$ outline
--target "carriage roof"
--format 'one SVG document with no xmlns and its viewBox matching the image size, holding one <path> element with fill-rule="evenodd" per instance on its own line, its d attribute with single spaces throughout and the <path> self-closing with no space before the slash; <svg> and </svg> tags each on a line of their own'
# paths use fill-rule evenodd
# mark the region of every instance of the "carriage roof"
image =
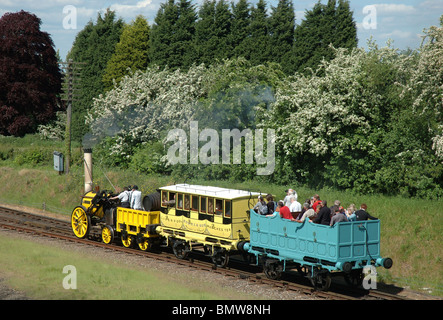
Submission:
<svg viewBox="0 0 443 320">
<path fill-rule="evenodd" d="M 165 186 L 158 189 L 163 190 L 174 192 L 179 192 L 213 197 L 234 200 L 232 199 L 251 198 L 249 197 L 256 198 L 262 193 L 256 192 L 252 192 L 244 190 L 233 189 L 217 187 L 209 186 L 196 185 L 184 184 L 175 184 L 177 185 Z"/>
</svg>

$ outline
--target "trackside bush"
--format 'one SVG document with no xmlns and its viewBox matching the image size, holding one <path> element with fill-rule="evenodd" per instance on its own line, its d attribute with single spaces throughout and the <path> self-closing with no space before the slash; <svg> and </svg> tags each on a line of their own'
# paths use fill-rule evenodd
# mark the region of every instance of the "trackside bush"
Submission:
<svg viewBox="0 0 443 320">
<path fill-rule="evenodd" d="M 45 163 L 50 161 L 52 155 L 50 154 L 45 150 L 34 149 L 30 149 L 23 152 L 17 155 L 14 159 L 14 163 L 18 165 L 26 165 L 24 164 L 33 165 L 37 165 Z"/>
</svg>

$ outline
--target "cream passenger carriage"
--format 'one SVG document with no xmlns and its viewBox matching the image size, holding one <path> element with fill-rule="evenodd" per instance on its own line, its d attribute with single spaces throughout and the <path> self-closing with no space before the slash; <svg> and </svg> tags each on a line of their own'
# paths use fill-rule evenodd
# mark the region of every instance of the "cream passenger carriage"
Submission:
<svg viewBox="0 0 443 320">
<path fill-rule="evenodd" d="M 219 266 L 226 266 L 230 254 L 240 249 L 245 242 L 249 241 L 249 227 L 250 213 L 249 209 L 253 207 L 260 193 L 240 190 L 206 186 L 183 184 L 179 184 L 160 188 L 161 195 L 160 226 L 155 230 L 167 239 L 168 244 L 172 246 L 175 255 L 180 258 L 185 258 L 191 250 L 202 249 L 211 256 L 215 264 Z"/>
</svg>

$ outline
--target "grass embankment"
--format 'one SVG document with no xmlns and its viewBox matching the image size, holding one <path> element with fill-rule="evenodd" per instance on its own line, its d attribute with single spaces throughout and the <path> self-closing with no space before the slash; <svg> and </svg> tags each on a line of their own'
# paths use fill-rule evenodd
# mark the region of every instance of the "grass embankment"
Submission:
<svg viewBox="0 0 443 320">
<path fill-rule="evenodd" d="M 184 272 L 171 274 L 170 272 L 117 262 L 103 256 L 97 257 L 90 253 L 82 252 L 81 248 L 68 251 L 52 245 L 39 244 L 37 247 L 34 242 L 11 237 L 7 237 L 0 234 L 0 256 L 1 266 L 0 273 L 7 278 L 8 285 L 25 293 L 28 298 L 37 299 L 62 299 L 77 300 L 81 299 L 96 300 L 111 299 L 174 300 L 231 299 L 255 299 L 260 298 L 253 294 L 247 295 L 237 293 L 229 288 L 221 287 L 214 288 L 214 283 L 209 284 L 190 277 Z M 76 289 L 65 289 L 63 282 L 69 286 L 75 283 L 71 280 L 75 273 L 76 279 Z M 75 266 L 75 271 L 67 268 L 63 274 L 65 266 Z"/>
<path fill-rule="evenodd" d="M 408 286 L 413 289 L 426 291 L 436 295 L 443 295 L 443 275 L 441 268 L 443 253 L 443 201 L 431 201 L 398 197 L 389 197 L 381 195 L 361 195 L 328 189 L 314 190 L 293 185 L 297 191 L 300 202 L 317 193 L 331 205 L 338 198 L 345 207 L 354 202 L 358 207 L 361 203 L 367 203 L 370 214 L 381 219 L 381 244 L 382 256 L 390 256 L 395 263 L 389 271 L 379 267 L 379 280 L 389 283 L 394 282 L 402 286 Z M 41 142 L 39 148 L 49 155 L 48 159 L 35 165 L 26 163 L 19 165 L 16 160 L 19 155 L 15 151 L 0 162 L 0 184 L 2 188 L 0 202 L 20 204 L 41 208 L 45 205 L 47 210 L 69 215 L 74 207 L 80 203 L 80 198 L 83 192 L 83 168 L 80 160 L 73 166 L 70 175 L 59 175 L 52 168 L 52 152 L 56 146 Z M 176 181 L 170 177 L 147 176 L 130 171 L 104 170 L 97 163 L 94 168 L 94 181 L 104 189 L 114 190 L 103 174 L 105 173 L 114 185 L 120 187 L 130 184 L 137 184 L 144 193 L 152 192 L 158 187 L 182 181 Z M 229 181 L 206 181 L 186 180 L 190 183 L 242 189 L 274 194 L 279 199 L 283 199 L 285 186 L 258 183 L 253 181 L 240 183 Z M 13 144 L 7 145 L 4 139 L 0 137 L 0 153 L 10 149 L 19 150 Z M 77 155 L 73 157 L 81 160 L 81 150 L 77 150 Z M 30 152 L 24 147 L 20 152 Z"/>
</svg>

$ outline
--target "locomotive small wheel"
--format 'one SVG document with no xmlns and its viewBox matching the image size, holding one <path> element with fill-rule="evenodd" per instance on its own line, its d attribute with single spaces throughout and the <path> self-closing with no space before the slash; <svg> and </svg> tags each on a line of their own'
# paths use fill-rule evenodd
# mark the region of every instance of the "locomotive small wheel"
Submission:
<svg viewBox="0 0 443 320">
<path fill-rule="evenodd" d="M 107 225 L 103 227 L 102 232 L 102 239 L 103 243 L 109 244 L 113 242 L 114 240 L 114 232 L 112 227 L 108 225 Z"/>
<path fill-rule="evenodd" d="M 134 242 L 133 239 L 134 238 L 130 235 L 128 235 L 125 240 L 122 236 L 121 242 L 122 241 L 123 246 L 127 248 L 131 248 Z"/>
<path fill-rule="evenodd" d="M 185 259 L 188 255 L 189 251 L 188 251 L 184 242 L 182 241 L 175 241 L 173 245 L 173 252 L 175 256 L 179 259 Z"/>
<path fill-rule="evenodd" d="M 74 208 L 74 209 L 71 216 L 71 223 L 72 229 L 76 237 L 82 239 L 88 236 L 91 226 L 91 220 L 89 215 L 87 215 L 86 210 L 83 206 L 78 206 Z"/>
<path fill-rule="evenodd" d="M 148 251 L 152 249 L 153 244 L 151 243 L 153 242 L 146 238 L 143 238 L 143 241 L 138 243 L 139 248 L 144 251 Z"/>
</svg>

